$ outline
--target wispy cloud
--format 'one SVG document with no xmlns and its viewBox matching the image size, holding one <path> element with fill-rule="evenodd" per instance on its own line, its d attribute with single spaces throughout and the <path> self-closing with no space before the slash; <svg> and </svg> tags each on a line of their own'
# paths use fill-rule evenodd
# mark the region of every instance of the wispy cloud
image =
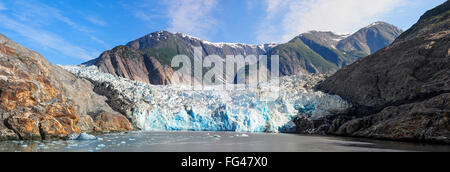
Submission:
<svg viewBox="0 0 450 172">
<path fill-rule="evenodd" d="M 109 46 L 109 44 L 108 44 L 102 40 L 94 36 L 90 36 L 90 39 L 102 45 L 106 48 L 110 47 Z"/>
<path fill-rule="evenodd" d="M 106 46 L 106 44 L 95 36 L 92 36 L 93 30 L 83 25 L 78 24 L 64 15 L 62 11 L 45 4 L 40 3 L 36 1 L 13 1 L 7 5 L 11 5 L 9 13 L 0 13 L 0 27 L 20 35 L 28 39 L 44 49 L 48 49 L 64 56 L 84 60 L 88 60 L 98 56 L 99 52 L 90 48 L 84 48 L 80 45 L 76 45 L 64 39 L 64 35 L 59 35 L 49 29 L 49 27 L 53 27 L 54 24 L 62 24 L 62 28 L 67 28 L 71 31 L 79 32 L 88 37 L 95 42 Z"/>
<path fill-rule="evenodd" d="M 80 25 L 73 21 L 69 18 L 63 15 L 61 11 L 48 5 L 40 3 L 37 3 L 33 1 L 14 1 L 14 7 L 15 7 L 13 12 L 17 19 L 39 25 L 45 25 L 55 21 L 62 22 L 76 30 L 83 32 L 89 33 L 94 32 L 86 26 Z"/>
<path fill-rule="evenodd" d="M 95 2 L 96 5 L 101 8 L 105 8 L 105 5 L 99 2 Z"/>
<path fill-rule="evenodd" d="M 218 4 L 218 0 L 185 0 L 181 1 L 177 0 L 168 0 L 168 15 L 170 19 L 169 26 L 170 24 L 169 31 L 176 32 L 181 32 L 203 38 L 208 38 L 208 34 L 213 30 L 217 23 L 212 14 L 213 11 Z"/>
<path fill-rule="evenodd" d="M 398 7 L 403 4 L 405 0 L 379 0 L 375 1 L 371 0 L 305 0 L 301 1 L 297 0 L 265 0 L 266 6 L 266 16 L 264 20 L 264 24 L 261 24 L 261 28 L 258 32 L 258 37 L 259 41 L 268 41 L 283 42 L 291 39 L 301 33 L 313 30 L 334 31 L 340 33 L 345 33 L 352 32 L 361 27 L 377 20 L 383 15 Z"/>
<path fill-rule="evenodd" d="M 104 27 L 108 26 L 108 23 L 106 22 L 105 21 L 93 16 L 89 16 L 85 18 L 87 19 L 85 20 L 87 20 L 93 24 Z"/>
<path fill-rule="evenodd" d="M 131 15 L 137 19 L 141 20 L 143 22 L 142 25 L 147 27 L 153 29 L 159 25 L 160 28 L 161 26 L 160 22 L 159 24 L 158 21 L 161 20 L 166 20 L 167 16 L 163 13 L 168 10 L 164 7 L 164 1 L 159 2 L 161 1 L 149 0 L 136 0 L 131 2 L 127 1 L 123 2 L 124 1 L 119 1 L 118 4 L 128 11 Z"/>
<path fill-rule="evenodd" d="M 130 3 L 119 3 L 136 18 L 142 21 L 150 28 L 164 28 L 172 32 L 180 32 L 206 39 L 208 39 L 216 26 L 217 22 L 213 15 L 214 10 L 220 0 L 168 0 L 155 2 L 154 0 L 137 0 Z M 162 25 L 161 22 L 165 21 L 167 24 Z"/>
<path fill-rule="evenodd" d="M 24 24 L 18 22 L 6 16 L 0 14 L 0 20 L 3 22 L 0 22 L 0 27 L 2 27 L 14 31 L 23 36 L 45 47 L 50 48 L 59 52 L 60 53 L 70 57 L 73 57 L 85 60 L 91 59 L 100 53 L 96 52 L 88 51 L 84 49 L 74 45 L 66 41 L 60 37 L 51 33 L 42 30 L 36 29 Z"/>
<path fill-rule="evenodd" d="M 158 17 L 160 17 L 160 16 L 147 11 L 139 10 L 134 10 L 132 13 L 135 17 L 141 20 L 145 21 L 149 22 L 147 21 L 152 21 L 154 19 Z"/>
<path fill-rule="evenodd" d="M 7 9 L 3 3 L 1 1 L 0 3 L 0 11 L 5 10 Z"/>
</svg>

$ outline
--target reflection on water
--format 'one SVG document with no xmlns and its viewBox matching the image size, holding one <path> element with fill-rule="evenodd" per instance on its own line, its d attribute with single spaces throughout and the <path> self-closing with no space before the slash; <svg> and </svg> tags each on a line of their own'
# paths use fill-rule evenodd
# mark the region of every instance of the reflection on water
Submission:
<svg viewBox="0 0 450 172">
<path fill-rule="evenodd" d="M 120 152 L 134 152 L 138 151 L 151 152 L 306 152 L 311 152 L 324 151 L 328 152 L 355 151 L 366 151 L 370 152 L 377 151 L 450 151 L 450 146 L 446 145 L 439 145 L 419 144 L 355 139 L 332 137 L 307 136 L 290 134 L 258 134 L 222 132 L 130 132 L 132 133 L 109 134 L 101 135 L 98 140 L 88 141 L 10 141 L 0 142 L 0 152 L 59 152 L 63 151 L 76 152 L 101 152 L 105 151 Z"/>
</svg>

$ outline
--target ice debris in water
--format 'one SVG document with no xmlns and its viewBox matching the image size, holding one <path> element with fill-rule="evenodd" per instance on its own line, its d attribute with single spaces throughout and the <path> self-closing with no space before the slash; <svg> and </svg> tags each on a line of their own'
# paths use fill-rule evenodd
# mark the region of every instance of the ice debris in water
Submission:
<svg viewBox="0 0 450 172">
<path fill-rule="evenodd" d="M 69 134 L 68 140 L 97 140 L 97 137 L 94 136 L 86 133 L 76 134 L 75 133 L 70 135 Z"/>
<path fill-rule="evenodd" d="M 255 89 L 247 90 L 228 91 L 216 86 L 210 86 L 206 89 L 201 91 L 187 90 L 185 86 L 175 85 L 160 86 L 148 84 L 123 78 L 100 72 L 96 66 L 61 66 L 81 78 L 85 78 L 114 90 L 118 93 L 120 98 L 132 103 L 132 112 L 126 115 L 138 129 L 149 131 L 165 131 L 169 130 L 198 131 L 225 131 L 248 132 L 292 132 L 296 130 L 293 120 L 299 114 L 307 115 L 311 120 L 347 110 L 352 105 L 339 97 L 311 89 L 322 77 L 314 75 L 307 75 L 282 77 L 279 85 L 280 90 L 278 99 L 270 101 L 263 101 L 259 98 L 271 96 L 262 90 L 271 89 L 279 86 L 270 82 L 260 84 Z"/>
<path fill-rule="evenodd" d="M 244 134 L 236 135 L 238 137 L 250 137 L 248 135 L 243 133 Z"/>
</svg>

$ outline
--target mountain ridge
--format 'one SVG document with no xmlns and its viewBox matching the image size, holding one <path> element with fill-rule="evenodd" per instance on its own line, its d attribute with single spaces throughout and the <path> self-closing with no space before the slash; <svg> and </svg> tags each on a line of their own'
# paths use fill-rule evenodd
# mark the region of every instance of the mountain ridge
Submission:
<svg viewBox="0 0 450 172">
<path fill-rule="evenodd" d="M 345 66 L 366 55 L 365 53 L 350 51 L 343 51 L 337 48 L 340 42 L 345 40 L 353 35 L 340 35 L 330 32 L 324 32 L 312 31 L 301 34 L 287 43 L 277 44 L 272 43 L 255 45 L 240 43 L 216 43 L 207 41 L 181 33 L 171 33 L 167 31 L 158 31 L 146 35 L 135 40 L 129 42 L 125 45 L 116 47 L 101 54 L 99 58 L 83 63 L 85 65 L 94 65 L 99 67 L 100 71 L 123 77 L 157 85 L 175 84 L 171 78 L 175 70 L 171 66 L 171 59 L 175 56 L 181 54 L 186 55 L 192 59 L 194 52 L 193 47 L 201 47 L 203 56 L 206 56 L 214 54 L 224 58 L 228 55 L 268 55 L 280 55 L 280 71 L 282 75 L 293 75 L 307 73 L 334 73 L 340 68 Z M 332 36 L 329 38 L 322 37 L 325 33 Z M 365 28 L 375 27 L 375 25 L 370 25 Z M 400 30 L 397 27 L 393 30 Z M 314 38 L 324 38 L 323 40 Z"/>
</svg>

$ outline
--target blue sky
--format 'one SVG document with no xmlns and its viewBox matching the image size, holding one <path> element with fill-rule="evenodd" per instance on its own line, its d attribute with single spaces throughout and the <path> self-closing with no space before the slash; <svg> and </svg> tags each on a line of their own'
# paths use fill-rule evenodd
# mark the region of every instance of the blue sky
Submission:
<svg viewBox="0 0 450 172">
<path fill-rule="evenodd" d="M 297 0 L 82 0 L 0 0 L 0 33 L 25 46 L 42 54 L 51 62 L 55 64 L 78 64 L 97 57 L 104 51 L 133 40 L 155 31 L 166 30 L 173 32 L 181 32 L 213 42 L 237 42 L 253 44 L 272 42 L 285 42 L 301 33 L 311 30 L 332 31 L 339 33 L 350 33 L 376 21 L 385 21 L 395 25 L 405 30 L 415 23 L 424 12 L 446 1 L 444 0 Z"/>
</svg>

